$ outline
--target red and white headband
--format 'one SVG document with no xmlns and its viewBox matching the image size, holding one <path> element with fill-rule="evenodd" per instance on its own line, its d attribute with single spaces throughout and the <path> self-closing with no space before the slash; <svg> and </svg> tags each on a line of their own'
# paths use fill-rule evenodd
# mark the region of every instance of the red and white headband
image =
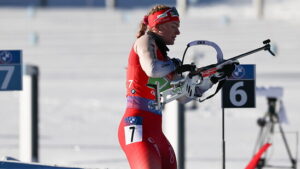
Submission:
<svg viewBox="0 0 300 169">
<path fill-rule="evenodd" d="M 156 26 L 156 25 L 165 23 L 173 21 L 179 21 L 179 15 L 175 7 L 171 7 L 173 8 L 170 8 L 158 11 L 154 13 L 144 17 L 143 23 L 147 25 L 151 28 Z"/>
</svg>

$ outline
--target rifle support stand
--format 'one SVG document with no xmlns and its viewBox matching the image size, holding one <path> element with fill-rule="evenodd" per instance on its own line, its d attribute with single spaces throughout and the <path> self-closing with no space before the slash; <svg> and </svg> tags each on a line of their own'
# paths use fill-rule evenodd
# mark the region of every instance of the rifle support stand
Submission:
<svg viewBox="0 0 300 169">
<path fill-rule="evenodd" d="M 283 140 L 285 148 L 289 157 L 290 163 L 291 161 L 291 166 L 278 166 L 268 165 L 267 162 L 267 157 L 266 152 L 265 156 L 260 159 L 256 167 L 257 169 L 261 169 L 265 167 L 272 168 L 285 168 L 296 169 L 297 167 L 297 159 L 293 157 L 285 135 L 285 133 L 280 123 L 278 115 L 276 111 L 276 103 L 278 99 L 276 98 L 267 98 L 268 100 L 268 111 L 263 118 L 259 118 L 257 122 L 260 128 L 260 130 L 256 145 L 255 146 L 255 151 L 264 144 L 269 141 L 270 137 L 272 137 L 274 133 L 275 127 L 278 126 L 280 134 Z"/>
</svg>

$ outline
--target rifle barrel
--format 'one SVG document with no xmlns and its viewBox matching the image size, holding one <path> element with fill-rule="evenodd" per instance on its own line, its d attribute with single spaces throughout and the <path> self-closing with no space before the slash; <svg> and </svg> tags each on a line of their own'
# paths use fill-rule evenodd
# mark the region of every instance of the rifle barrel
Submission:
<svg viewBox="0 0 300 169">
<path fill-rule="evenodd" d="M 268 44 L 264 46 L 253 50 L 239 55 L 231 58 L 226 60 L 237 60 L 238 59 L 246 56 L 257 52 L 262 50 L 266 50 L 271 47 L 270 46 L 269 44 Z"/>
</svg>

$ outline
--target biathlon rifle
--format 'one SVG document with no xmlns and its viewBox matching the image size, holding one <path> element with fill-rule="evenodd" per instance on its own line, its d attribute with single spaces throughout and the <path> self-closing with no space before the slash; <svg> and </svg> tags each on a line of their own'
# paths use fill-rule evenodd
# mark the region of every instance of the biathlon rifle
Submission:
<svg viewBox="0 0 300 169">
<path fill-rule="evenodd" d="M 203 40 L 193 41 L 187 44 L 187 47 L 184 52 L 182 60 L 183 65 L 185 55 L 189 47 L 197 45 L 205 45 L 213 47 L 217 53 L 217 63 L 195 69 L 195 70 L 189 72 L 187 76 L 177 80 L 171 81 L 170 85 L 173 86 L 165 91 L 159 92 L 159 87 L 155 88 L 158 90 L 157 93 L 158 95 L 157 100 L 159 104 L 158 107 L 160 107 L 172 101 L 182 97 L 182 96 L 186 96 L 192 99 L 197 100 L 201 102 L 214 96 L 223 86 L 227 77 L 225 77 L 222 79 L 216 79 L 218 80 L 212 83 L 216 83 L 219 82 L 218 86 L 214 94 L 209 96 L 203 100 L 201 100 L 195 96 L 195 87 L 200 84 L 201 80 L 204 78 L 209 78 L 212 80 L 214 75 L 220 74 L 220 68 L 219 68 L 222 64 L 226 64 L 226 62 L 235 62 L 239 59 L 252 54 L 263 50 L 268 51 L 271 55 L 276 56 L 271 50 L 270 39 L 263 41 L 264 46 L 258 48 L 239 55 L 228 59 L 224 60 L 222 51 L 219 46 L 215 43 L 210 41 Z"/>
<path fill-rule="evenodd" d="M 216 73 L 217 73 L 217 69 L 218 65 L 224 64 L 224 63 L 229 61 L 233 61 L 233 62 L 238 60 L 239 59 L 252 54 L 263 50 L 268 51 L 271 55 L 275 56 L 275 55 L 271 50 L 270 39 L 266 39 L 268 40 L 263 41 L 264 46 L 261 47 L 247 52 L 231 58 L 221 61 L 215 64 L 213 64 L 199 68 L 196 69 L 196 70 L 189 73 L 189 76 L 200 75 L 201 77 L 205 77 L 210 76 Z M 184 61 L 184 56 L 183 59 Z"/>
</svg>

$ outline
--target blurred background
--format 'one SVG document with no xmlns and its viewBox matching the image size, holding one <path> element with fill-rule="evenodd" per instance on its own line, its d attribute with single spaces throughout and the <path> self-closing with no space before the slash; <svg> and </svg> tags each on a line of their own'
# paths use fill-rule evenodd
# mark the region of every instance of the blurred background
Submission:
<svg viewBox="0 0 300 169">
<path fill-rule="evenodd" d="M 194 40 L 209 40 L 218 44 L 223 51 L 225 59 L 262 46 L 262 40 L 269 39 L 277 56 L 273 57 L 264 51 L 240 60 L 241 64 L 256 64 L 256 86 L 261 87 L 278 86 L 284 89 L 283 99 L 289 123 L 283 126 L 286 131 L 293 132 L 300 130 L 300 116 L 298 99 L 300 95 L 300 61 L 299 54 L 300 40 L 300 0 L 163 0 L 159 1 L 151 0 L 0 0 L 0 50 L 8 50 L 19 49 L 23 51 L 23 63 L 36 65 L 40 68 L 39 91 L 39 162 L 46 164 L 54 164 L 67 166 L 118 169 L 129 169 L 129 165 L 118 143 L 117 132 L 118 124 L 125 110 L 125 77 L 128 55 L 134 41 L 139 23 L 150 8 L 156 4 L 164 4 L 177 7 L 181 16 L 180 34 L 171 48 L 168 56 L 181 58 L 187 43 Z M 222 168 L 221 117 L 221 100 L 219 94 L 204 103 L 197 103 L 197 110 L 190 110 L 191 105 L 187 105 L 186 118 L 186 169 L 211 168 Z M 256 108 L 246 109 L 226 109 L 226 139 L 227 167 L 233 169 L 244 168 L 251 159 L 259 128 L 255 121 L 267 111 L 266 97 L 256 97 Z M 20 91 L 8 92 L 0 91 L 0 157 L 9 156 L 19 158 L 19 134 Z M 215 53 L 210 47 L 193 47 L 188 51 L 186 63 L 196 60 L 198 68 L 216 62 Z M 288 158 L 282 144 L 278 142 L 273 157 L 275 162 L 289 164 Z M 295 134 L 287 134 L 293 154 L 296 154 L 297 147 Z"/>
</svg>

